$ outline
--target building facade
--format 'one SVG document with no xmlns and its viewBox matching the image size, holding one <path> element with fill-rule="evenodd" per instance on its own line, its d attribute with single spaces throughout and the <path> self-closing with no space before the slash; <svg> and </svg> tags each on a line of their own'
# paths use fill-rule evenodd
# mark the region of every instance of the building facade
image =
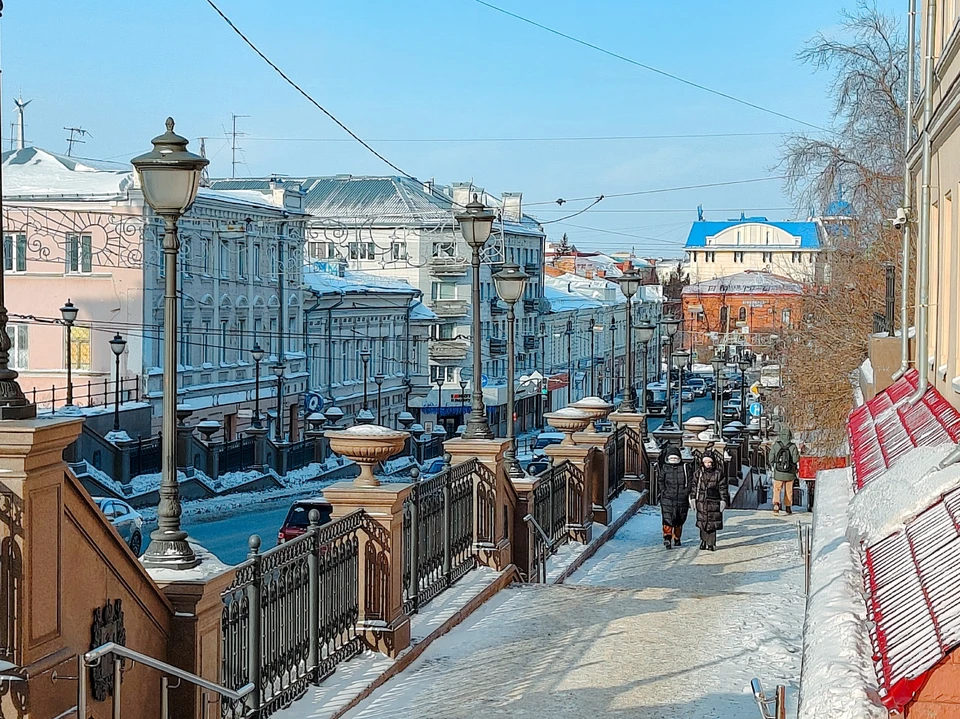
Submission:
<svg viewBox="0 0 960 719">
<path fill-rule="evenodd" d="M 749 270 L 766 272 L 783 276 L 805 283 L 815 282 L 822 273 L 821 260 L 822 228 L 819 222 L 813 219 L 803 222 L 772 222 L 763 217 L 743 217 L 722 222 L 701 220 L 693 223 L 686 242 L 687 269 L 692 282 L 728 276 Z"/>
<path fill-rule="evenodd" d="M 154 429 L 159 429 L 161 405 L 163 280 L 160 244 L 163 223 L 144 202 L 133 169 L 127 164 L 78 160 L 30 147 L 4 154 L 4 235 L 8 301 L 15 339 L 12 353 L 24 390 L 44 408 L 64 405 L 68 356 L 73 374 L 75 404 L 113 404 L 111 390 L 91 399 L 85 383 L 112 389 L 116 363 L 108 341 L 119 332 L 127 341 L 119 366 L 126 400 L 135 381 L 136 394 L 154 407 Z M 229 440 L 251 422 L 255 388 L 254 366 L 249 350 L 258 341 L 268 353 L 260 373 L 276 381 L 272 365 L 285 364 L 285 431 L 297 430 L 297 407 L 307 382 L 300 328 L 302 323 L 302 261 L 300 253 L 306 218 L 300 212 L 301 196 L 288 188 L 267 198 L 204 189 L 180 223 L 178 403 L 194 411 L 192 419 L 220 421 Z M 79 310 L 68 348 L 59 308 L 69 299 Z M 270 387 L 264 387 L 261 399 L 269 406 Z"/>
<path fill-rule="evenodd" d="M 450 433 L 456 429 L 470 405 L 462 399 L 472 391 L 472 378 L 460 369 L 472 366 L 472 352 L 481 351 L 484 392 L 491 425 L 506 426 L 506 306 L 497 299 L 492 276 L 505 262 L 517 262 L 530 277 L 523 300 L 516 305 L 518 345 L 517 366 L 520 373 L 534 370 L 541 365 L 536 334 L 543 290 L 544 232 L 534 219 L 523 213 L 521 193 L 505 193 L 497 198 L 468 182 L 444 186 L 403 177 L 342 176 L 247 180 L 220 180 L 213 183 L 215 189 L 266 193 L 276 186 L 291 187 L 304 193 L 304 208 L 310 215 L 305 242 L 305 261 L 323 270 L 338 266 L 404 281 L 421 292 L 425 303 L 438 317 L 427 347 L 430 371 L 427 395 L 414 391 L 410 400 L 426 421 L 440 422 Z M 471 343 L 471 251 L 462 238 L 455 219 L 475 194 L 498 213 L 493 232 L 483 252 L 481 271 L 481 342 Z"/>
</svg>

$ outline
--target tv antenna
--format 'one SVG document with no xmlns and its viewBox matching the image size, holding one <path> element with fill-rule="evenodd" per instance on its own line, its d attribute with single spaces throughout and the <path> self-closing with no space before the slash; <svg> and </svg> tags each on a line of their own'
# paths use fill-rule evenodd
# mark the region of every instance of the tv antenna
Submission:
<svg viewBox="0 0 960 719">
<path fill-rule="evenodd" d="M 238 132 L 237 127 L 237 120 L 241 118 L 247 118 L 251 116 L 245 115 L 232 114 L 231 151 L 232 149 L 231 174 L 231 178 L 236 178 L 237 157 L 236 157 L 238 148 L 237 139 L 248 134 L 243 132 Z"/>
<path fill-rule="evenodd" d="M 67 139 L 68 144 L 67 155 L 68 157 L 72 156 L 73 144 L 83 144 L 86 142 L 80 138 L 87 136 L 93 136 L 89 132 L 81 127 L 64 127 L 63 129 L 68 131 L 70 135 Z"/>
</svg>

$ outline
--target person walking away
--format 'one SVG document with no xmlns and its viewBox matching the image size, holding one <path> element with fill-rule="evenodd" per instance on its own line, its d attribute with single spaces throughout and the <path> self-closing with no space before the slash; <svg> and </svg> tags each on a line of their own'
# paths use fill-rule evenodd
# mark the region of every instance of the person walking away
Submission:
<svg viewBox="0 0 960 719">
<path fill-rule="evenodd" d="M 730 502 L 729 488 L 721 465 L 714 453 L 710 452 L 702 456 L 693 476 L 693 490 L 690 501 L 691 505 L 696 511 L 696 524 L 700 531 L 700 549 L 716 551 L 717 531 L 723 528 L 723 514 Z"/>
<path fill-rule="evenodd" d="M 778 437 L 770 449 L 768 457 L 769 465 L 772 469 L 773 479 L 773 513 L 778 515 L 781 507 L 781 495 L 783 495 L 783 506 L 787 514 L 792 514 L 793 490 L 797 477 L 797 472 L 799 464 L 799 449 L 793 441 L 792 432 L 786 424 L 781 424 L 778 433 Z"/>
<path fill-rule="evenodd" d="M 664 547 L 668 549 L 672 546 L 680 546 L 683 527 L 688 515 L 691 486 L 689 469 L 682 459 L 681 452 L 677 447 L 671 445 L 662 451 L 659 459 L 660 471 L 660 495 L 659 500 L 661 508 Z"/>
</svg>

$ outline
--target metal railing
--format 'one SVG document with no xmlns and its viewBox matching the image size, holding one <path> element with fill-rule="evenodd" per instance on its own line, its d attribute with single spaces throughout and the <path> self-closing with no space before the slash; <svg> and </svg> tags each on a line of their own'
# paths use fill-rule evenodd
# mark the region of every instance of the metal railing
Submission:
<svg viewBox="0 0 960 719">
<path fill-rule="evenodd" d="M 105 378 L 101 380 L 91 380 L 84 383 L 72 383 L 74 406 L 83 407 L 105 406 L 114 404 L 116 386 L 116 379 Z M 67 387 L 52 386 L 48 388 L 33 387 L 28 393 L 32 402 L 36 405 L 40 414 L 53 413 L 59 407 L 66 406 L 67 394 Z M 140 401 L 140 377 L 120 378 L 120 403 Z"/>
<path fill-rule="evenodd" d="M 547 559 L 556 552 L 557 548 L 569 540 L 570 507 L 578 503 L 579 507 L 573 516 L 582 517 L 582 509 L 583 475 L 566 459 L 556 466 L 551 466 L 538 476 L 532 490 L 533 507 L 529 515 L 523 519 L 534 527 L 531 538 L 532 545 L 531 562 L 528 581 L 545 581 Z"/>
<path fill-rule="evenodd" d="M 245 470 L 253 465 L 255 460 L 254 438 L 241 436 L 237 439 L 226 443 L 217 448 L 218 456 L 218 466 L 221 474 Z"/>
<path fill-rule="evenodd" d="M 303 695 L 310 683 L 315 683 L 330 675 L 339 663 L 359 654 L 362 649 L 362 639 L 357 633 L 360 564 L 358 531 L 364 522 L 364 512 L 358 510 L 334 522 L 319 527 L 319 512 L 312 510 L 308 531 L 294 539 L 260 554 L 260 539 L 256 534 L 250 538 L 250 558 L 238 567 L 235 580 L 222 596 L 222 655 L 221 680 L 229 687 L 253 684 L 257 689 L 246 696 L 246 708 L 264 719 Z"/>
<path fill-rule="evenodd" d="M 246 697 L 255 691 L 255 686 L 249 682 L 235 689 L 223 687 L 196 675 L 110 641 L 78 657 L 78 689 L 77 704 L 74 708 L 77 717 L 88 718 L 87 699 L 88 669 L 98 666 L 109 657 L 113 657 L 113 700 L 112 715 L 114 719 L 120 719 L 122 673 L 129 670 L 123 666 L 126 660 L 161 672 L 160 719 L 169 719 L 170 713 L 169 690 L 187 682 L 199 688 L 202 716 L 207 717 L 208 693 L 216 694 L 221 700 L 221 714 L 225 717 L 243 717 L 247 713 L 243 706 Z M 171 686 L 170 678 L 176 679 L 177 683 Z"/>
<path fill-rule="evenodd" d="M 316 455 L 315 440 L 311 438 L 301 441 L 292 443 L 287 449 L 287 455 L 286 470 L 290 471 L 302 468 L 313 462 Z"/>
<path fill-rule="evenodd" d="M 473 459 L 446 469 L 428 480 L 415 484 L 403 507 L 402 565 L 405 613 L 412 614 L 460 578 L 476 565 L 473 547 L 475 537 L 480 537 L 489 529 L 492 542 L 494 488 L 480 460 Z"/>
<path fill-rule="evenodd" d="M 136 449 L 132 454 L 130 460 L 131 464 L 130 475 L 134 477 L 145 474 L 157 473 L 161 470 L 162 456 L 162 439 L 159 433 L 157 437 L 145 439 L 138 437 Z"/>
<path fill-rule="evenodd" d="M 781 685 L 776 686 L 775 696 L 771 698 L 767 698 L 764 693 L 759 679 L 754 678 L 751 683 L 751 687 L 761 715 L 762 719 L 786 719 L 785 686 Z M 770 712 L 772 707 L 773 713 Z"/>
<path fill-rule="evenodd" d="M 625 486 L 627 429 L 626 425 L 620 425 L 613 433 L 611 439 L 607 442 L 605 451 L 608 470 L 608 477 L 607 500 L 611 501 L 621 494 Z"/>
</svg>

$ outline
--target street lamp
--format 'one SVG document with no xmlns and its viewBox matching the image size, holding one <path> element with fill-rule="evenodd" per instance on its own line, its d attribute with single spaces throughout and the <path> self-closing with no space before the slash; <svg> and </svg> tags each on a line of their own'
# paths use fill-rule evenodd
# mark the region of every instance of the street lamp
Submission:
<svg viewBox="0 0 960 719">
<path fill-rule="evenodd" d="M 277 378 L 277 424 L 276 433 L 277 441 L 282 442 L 284 438 L 283 429 L 284 431 L 284 423 L 283 416 L 284 412 L 283 401 L 283 381 L 285 369 L 285 363 L 279 362 L 272 367 L 274 373 Z"/>
<path fill-rule="evenodd" d="M 264 350 L 259 345 L 256 341 L 251 351 L 251 355 L 255 363 L 255 408 L 254 413 L 253 428 L 258 429 L 262 428 L 260 409 L 260 364 L 265 354 Z"/>
<path fill-rule="evenodd" d="M 114 432 L 120 432 L 119 406 L 120 402 L 120 358 L 124 350 L 127 343 L 125 339 L 118 333 L 110 341 L 110 346 L 115 356 L 115 383 Z"/>
<path fill-rule="evenodd" d="M 647 410 L 648 360 L 649 343 L 653 338 L 657 328 L 652 324 L 648 322 L 642 322 L 637 328 L 639 340 L 643 346 L 642 373 L 641 410 L 643 415 L 642 432 L 642 436 L 645 437 L 647 430 Z"/>
<path fill-rule="evenodd" d="M 517 264 L 509 263 L 492 276 L 497 294 L 507 305 L 507 414 L 506 437 L 509 442 L 504 459 L 510 477 L 522 477 L 524 473 L 517 459 L 517 448 L 514 417 L 515 411 L 515 376 L 516 372 L 515 323 L 515 304 L 523 295 L 528 277 Z"/>
<path fill-rule="evenodd" d="M 66 327 L 66 368 L 67 370 L 66 405 L 64 409 L 68 411 L 74 410 L 72 376 L 72 328 L 80 310 L 68 299 L 63 307 L 60 308 L 63 323 Z"/>
<path fill-rule="evenodd" d="M 612 316 L 610 326 L 610 344 L 609 355 L 610 365 L 609 369 L 610 395 L 610 401 L 612 405 L 614 400 L 615 390 L 616 361 L 615 350 L 615 342 L 617 325 L 615 316 Z"/>
<path fill-rule="evenodd" d="M 568 377 L 567 403 L 572 405 L 572 392 L 574 380 L 573 372 L 572 347 L 573 325 L 571 320 L 568 320 L 566 327 L 565 333 L 567 340 L 567 347 L 568 363 L 567 361 Z"/>
<path fill-rule="evenodd" d="M 374 380 L 377 386 L 377 424 L 382 424 L 382 413 L 381 409 L 382 405 L 382 385 L 386 377 L 383 373 L 377 373 L 374 378 Z"/>
<path fill-rule="evenodd" d="M 132 160 L 146 202 L 164 221 L 163 252 L 164 288 L 163 337 L 162 428 L 162 462 L 156 530 L 151 533 L 151 541 L 143 557 L 143 564 L 148 567 L 191 568 L 199 563 L 180 524 L 181 509 L 176 464 L 177 347 L 178 277 L 177 267 L 180 242 L 177 233 L 177 221 L 193 204 L 198 191 L 202 171 L 208 164 L 208 160 L 187 150 L 188 141 L 174 132 L 174 119 L 166 118 L 166 132 L 152 140 L 153 150 Z"/>
<path fill-rule="evenodd" d="M 494 435 L 487 421 L 480 379 L 482 375 L 481 328 L 480 305 L 480 253 L 491 233 L 496 214 L 484 206 L 475 193 L 472 201 L 466 205 L 464 212 L 455 216 L 464 239 L 470 247 L 472 252 L 471 262 L 472 270 L 471 303 L 473 350 L 473 385 L 471 411 L 463 437 L 465 439 L 492 439 Z"/>
<path fill-rule="evenodd" d="M 598 325 L 593 317 L 589 320 L 590 336 L 590 394 L 598 393 L 596 379 L 596 364 L 595 341 L 596 333 L 603 331 L 602 325 Z"/>
<path fill-rule="evenodd" d="M 437 387 L 438 393 L 437 423 L 439 426 L 442 422 L 441 418 L 443 405 L 442 400 L 442 388 L 445 382 L 445 376 L 440 373 L 434 381 Z"/>
<path fill-rule="evenodd" d="M 625 330 L 625 348 L 626 352 L 625 367 L 625 383 L 623 393 L 623 399 L 620 406 L 619 411 L 623 413 L 635 413 L 635 405 L 633 391 L 633 379 L 634 363 L 632 341 L 632 299 L 640 288 L 642 279 L 635 269 L 631 266 L 616 280 L 619 284 L 621 291 L 626 299 Z"/>
<path fill-rule="evenodd" d="M 367 390 L 368 364 L 371 357 L 371 353 L 368 349 L 360 350 L 359 356 L 362 362 L 363 384 L 363 399 L 362 410 L 368 410 L 368 395 Z"/>
<path fill-rule="evenodd" d="M 689 353 L 684 351 L 680 351 L 673 354 L 673 363 L 678 369 L 681 377 L 678 388 L 678 424 L 682 429 L 683 423 L 683 386 L 682 381 L 683 371 L 690 357 Z"/>
<path fill-rule="evenodd" d="M 465 379 L 460 379 L 458 383 L 461 389 L 460 398 L 460 424 L 463 424 L 466 411 L 466 389 L 469 383 Z"/>
<path fill-rule="evenodd" d="M 668 348 L 666 366 L 667 379 L 666 386 L 666 395 L 667 417 L 664 423 L 664 427 L 671 428 L 673 423 L 672 418 L 673 414 L 672 409 L 672 379 L 671 358 L 673 354 L 673 338 L 679 329 L 682 320 L 673 318 L 667 318 L 661 320 L 660 324 L 668 344 Z"/>
<path fill-rule="evenodd" d="M 711 361 L 714 373 L 714 416 L 716 432 L 716 437 L 722 437 L 722 424 L 723 420 L 721 408 L 722 402 L 722 372 L 725 365 L 725 360 L 721 355 L 717 354 Z"/>
<path fill-rule="evenodd" d="M 752 363 L 750 356 L 744 353 L 739 356 L 738 365 L 741 375 L 741 423 L 746 425 L 745 385 L 745 372 L 751 367 Z"/>
</svg>

